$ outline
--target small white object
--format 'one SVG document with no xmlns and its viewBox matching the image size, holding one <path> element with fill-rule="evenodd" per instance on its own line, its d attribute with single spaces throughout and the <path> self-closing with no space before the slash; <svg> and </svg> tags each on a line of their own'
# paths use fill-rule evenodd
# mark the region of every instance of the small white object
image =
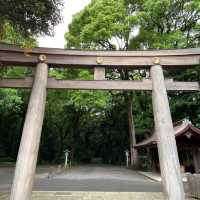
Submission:
<svg viewBox="0 0 200 200">
<path fill-rule="evenodd" d="M 192 137 L 192 133 L 189 132 L 184 135 L 189 139 Z"/>
<path fill-rule="evenodd" d="M 126 161 L 126 166 L 129 167 L 129 151 L 127 150 L 125 151 Z"/>
<path fill-rule="evenodd" d="M 190 120 L 186 118 L 183 120 L 183 121 L 184 124 L 189 125 L 187 124 L 192 124 Z"/>
<path fill-rule="evenodd" d="M 67 168 L 68 166 L 68 159 L 70 151 L 68 149 L 64 151 L 65 155 L 65 162 L 64 167 Z"/>
</svg>

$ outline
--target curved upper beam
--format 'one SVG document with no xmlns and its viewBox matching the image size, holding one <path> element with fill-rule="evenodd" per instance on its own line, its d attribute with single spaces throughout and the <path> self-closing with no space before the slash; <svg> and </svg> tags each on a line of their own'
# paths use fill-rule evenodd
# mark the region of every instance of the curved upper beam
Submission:
<svg viewBox="0 0 200 200">
<path fill-rule="evenodd" d="M 21 66 L 35 66 L 38 61 L 39 55 L 46 55 L 49 66 L 54 67 L 81 67 L 92 68 L 97 66 L 101 66 L 111 68 L 117 68 L 121 67 L 126 68 L 138 68 L 136 69 L 148 68 L 156 63 L 154 62 L 159 60 L 159 64 L 166 68 L 189 67 L 195 66 L 200 64 L 200 48 L 192 49 L 166 50 L 144 51 L 91 51 L 69 50 L 60 49 L 52 48 L 34 48 L 30 50 L 24 49 L 17 46 L 0 43 L 0 63 L 4 65 Z"/>
</svg>

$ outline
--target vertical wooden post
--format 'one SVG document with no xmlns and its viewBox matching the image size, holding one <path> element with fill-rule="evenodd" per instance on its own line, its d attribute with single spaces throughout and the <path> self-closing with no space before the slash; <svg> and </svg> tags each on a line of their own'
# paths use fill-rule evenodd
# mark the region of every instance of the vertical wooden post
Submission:
<svg viewBox="0 0 200 200">
<path fill-rule="evenodd" d="M 46 63 L 39 63 L 36 70 L 35 77 L 31 94 L 27 112 L 23 130 L 22 135 L 18 156 L 16 166 L 14 178 L 11 193 L 10 200 L 31 200 L 33 182 L 34 178 L 37 160 L 39 146 L 44 114 L 45 109 L 46 93 L 47 82 L 48 74 L 48 67 Z"/>
<path fill-rule="evenodd" d="M 192 151 L 193 160 L 195 171 L 195 173 L 199 173 L 200 167 L 200 160 L 199 155 L 200 157 L 199 151 L 200 150 L 196 149 Z"/>
<path fill-rule="evenodd" d="M 171 116 L 168 99 L 165 85 L 163 71 L 161 65 L 156 65 L 151 67 L 152 87 L 152 94 L 153 108 L 155 127 L 158 143 L 158 148 L 160 164 L 162 178 L 163 184 L 164 195 L 166 200 L 185 200 L 183 185 L 180 170 L 180 166 L 178 156 L 173 126 Z"/>
<path fill-rule="evenodd" d="M 103 67 L 95 67 L 94 70 L 94 80 L 105 80 L 105 68 Z"/>
</svg>

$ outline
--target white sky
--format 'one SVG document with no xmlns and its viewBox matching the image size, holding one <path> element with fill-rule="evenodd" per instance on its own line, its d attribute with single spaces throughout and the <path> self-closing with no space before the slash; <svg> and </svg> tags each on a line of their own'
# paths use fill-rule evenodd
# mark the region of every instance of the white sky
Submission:
<svg viewBox="0 0 200 200">
<path fill-rule="evenodd" d="M 53 37 L 42 37 L 38 38 L 39 46 L 42 47 L 63 48 L 64 48 L 65 42 L 64 38 L 64 34 L 67 30 L 70 23 L 72 19 L 72 16 L 84 8 L 91 0 L 64 0 L 63 16 L 63 23 L 55 27 L 55 36 Z"/>
</svg>

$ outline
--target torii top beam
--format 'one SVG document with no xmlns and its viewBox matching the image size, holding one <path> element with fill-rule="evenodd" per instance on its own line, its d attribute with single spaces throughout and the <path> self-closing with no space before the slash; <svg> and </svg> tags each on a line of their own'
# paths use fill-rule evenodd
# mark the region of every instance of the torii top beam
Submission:
<svg viewBox="0 0 200 200">
<path fill-rule="evenodd" d="M 200 64 L 200 48 L 189 49 L 169 50 L 142 51 L 91 51 L 69 50 L 50 48 L 35 48 L 28 50 L 15 45 L 11 45 L 0 43 L 0 61 L 1 65 L 24 66 L 30 66 L 35 67 L 38 60 L 39 55 L 45 55 L 47 58 L 47 62 L 50 67 L 54 67 L 87 68 L 101 67 L 111 68 L 144 69 L 149 67 L 155 64 L 159 64 L 166 68 L 173 69 L 180 68 L 184 67 L 189 68 Z"/>
</svg>

